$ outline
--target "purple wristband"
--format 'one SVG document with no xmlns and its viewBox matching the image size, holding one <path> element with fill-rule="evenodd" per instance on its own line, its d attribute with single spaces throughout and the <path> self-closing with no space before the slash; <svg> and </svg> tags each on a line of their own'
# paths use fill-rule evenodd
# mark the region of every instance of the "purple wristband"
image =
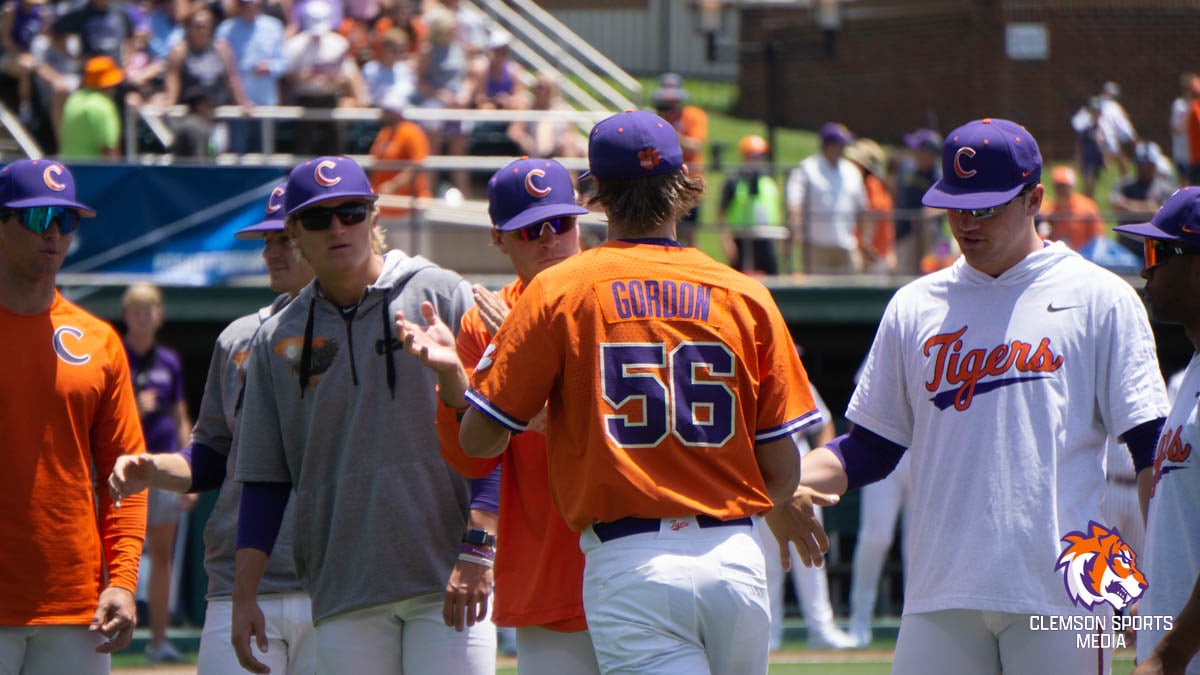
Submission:
<svg viewBox="0 0 1200 675">
<path fill-rule="evenodd" d="M 891 472 L 899 462 L 906 448 L 888 440 L 862 427 L 854 426 L 849 433 L 833 440 L 826 447 L 832 451 L 842 463 L 847 477 L 847 491 L 881 480 Z"/>
<path fill-rule="evenodd" d="M 204 444 L 193 442 L 179 452 L 184 457 L 191 469 L 192 479 L 189 492 L 201 492 L 216 489 L 222 485 L 226 475 L 227 457 L 220 455 L 216 450 Z"/>
<path fill-rule="evenodd" d="M 494 559 L 494 551 L 489 548 L 485 549 L 469 544 L 464 543 L 460 547 L 459 552 L 474 555 L 491 560 Z"/>
<path fill-rule="evenodd" d="M 243 486 L 238 515 L 236 548 L 256 548 L 270 555 L 281 527 L 285 510 L 290 496 L 291 483 L 257 482 L 245 482 Z"/>
<path fill-rule="evenodd" d="M 1158 418 L 1139 425 L 1125 432 L 1120 438 L 1127 446 L 1133 461 L 1136 473 L 1154 464 L 1158 440 L 1165 422 L 1165 418 Z"/>
</svg>

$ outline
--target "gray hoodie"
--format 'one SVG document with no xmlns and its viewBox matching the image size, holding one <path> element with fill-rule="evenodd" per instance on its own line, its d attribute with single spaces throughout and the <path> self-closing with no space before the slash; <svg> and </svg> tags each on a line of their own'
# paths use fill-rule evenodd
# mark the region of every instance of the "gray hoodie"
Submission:
<svg viewBox="0 0 1200 675">
<path fill-rule="evenodd" d="M 395 311 L 419 318 L 421 302 L 428 299 L 444 322 L 456 332 L 462 315 L 473 303 L 468 282 L 422 258 L 391 251 L 386 254 L 382 272 L 353 312 L 344 312 L 316 291 L 316 282 L 310 283 L 287 308 L 264 323 L 252 345 L 237 443 L 240 450 L 236 474 L 238 482 L 290 482 L 296 515 L 294 560 L 297 576 L 312 598 L 313 622 L 344 612 L 443 591 L 466 523 L 469 485 L 442 460 L 435 431 L 436 397 L 434 373 L 404 351 L 394 336 Z"/>
</svg>

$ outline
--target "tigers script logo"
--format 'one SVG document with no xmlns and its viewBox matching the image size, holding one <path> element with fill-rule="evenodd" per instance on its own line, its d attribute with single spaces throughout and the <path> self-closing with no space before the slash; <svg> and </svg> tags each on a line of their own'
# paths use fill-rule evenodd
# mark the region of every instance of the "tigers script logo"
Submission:
<svg viewBox="0 0 1200 675">
<path fill-rule="evenodd" d="M 923 352 L 926 357 L 934 356 L 933 378 L 924 384 L 927 391 L 936 392 L 931 400 L 939 409 L 944 410 L 951 406 L 960 411 L 969 408 L 975 395 L 1022 382 L 1046 378 L 1048 375 L 1033 375 L 1002 378 L 998 377 L 1014 371 L 1018 373 L 1050 373 L 1060 369 L 1064 359 L 1052 351 L 1049 338 L 1043 338 L 1037 346 L 1017 340 L 988 349 L 974 349 L 963 351 L 963 336 L 967 330 L 966 325 L 953 333 L 934 335 L 923 344 Z M 939 392 L 944 383 L 955 387 Z M 982 382 L 984 378 L 1000 378 Z"/>
</svg>

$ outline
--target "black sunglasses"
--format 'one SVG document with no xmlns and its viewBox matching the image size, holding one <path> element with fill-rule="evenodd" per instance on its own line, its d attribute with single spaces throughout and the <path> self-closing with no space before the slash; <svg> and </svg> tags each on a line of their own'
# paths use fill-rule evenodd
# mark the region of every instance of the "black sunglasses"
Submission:
<svg viewBox="0 0 1200 675">
<path fill-rule="evenodd" d="M 346 226 L 356 225 L 365 221 L 369 213 L 370 209 L 366 203 L 349 203 L 331 207 L 315 207 L 302 211 L 296 215 L 297 220 L 306 231 L 321 231 L 330 228 L 332 223 L 332 217 L 336 216 L 341 223 Z"/>
<path fill-rule="evenodd" d="M 0 212 L 0 218 L 5 219 L 16 214 L 22 226 L 36 234 L 44 234 L 53 222 L 58 222 L 60 233 L 65 236 L 74 232 L 77 228 L 80 218 L 78 212 L 71 208 L 60 206 L 38 206 L 21 209 L 16 209 Z"/>
<path fill-rule="evenodd" d="M 1200 255 L 1200 249 L 1178 244 L 1170 241 L 1150 239 L 1146 238 L 1144 242 L 1144 262 L 1147 269 L 1163 264 L 1172 257 L 1183 255 Z"/>
<path fill-rule="evenodd" d="M 514 238 L 524 241 L 534 241 L 540 239 L 544 234 L 547 227 L 555 234 L 560 235 L 571 231 L 575 225 L 575 217 L 564 216 L 544 220 L 519 229 L 512 231 Z"/>
</svg>

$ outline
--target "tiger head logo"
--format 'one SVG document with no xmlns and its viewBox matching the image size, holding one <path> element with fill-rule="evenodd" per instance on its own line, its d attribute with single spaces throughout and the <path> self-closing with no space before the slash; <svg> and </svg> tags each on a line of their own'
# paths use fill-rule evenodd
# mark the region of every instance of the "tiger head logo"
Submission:
<svg viewBox="0 0 1200 675">
<path fill-rule="evenodd" d="M 1055 570 L 1063 570 L 1066 590 L 1073 603 L 1089 610 L 1106 601 L 1115 611 L 1121 611 L 1142 596 L 1148 587 L 1148 582 L 1136 565 L 1136 554 L 1123 541 L 1117 528 L 1109 529 L 1091 520 L 1087 532 L 1070 532 L 1061 540 L 1068 545 L 1058 559 Z"/>
</svg>

